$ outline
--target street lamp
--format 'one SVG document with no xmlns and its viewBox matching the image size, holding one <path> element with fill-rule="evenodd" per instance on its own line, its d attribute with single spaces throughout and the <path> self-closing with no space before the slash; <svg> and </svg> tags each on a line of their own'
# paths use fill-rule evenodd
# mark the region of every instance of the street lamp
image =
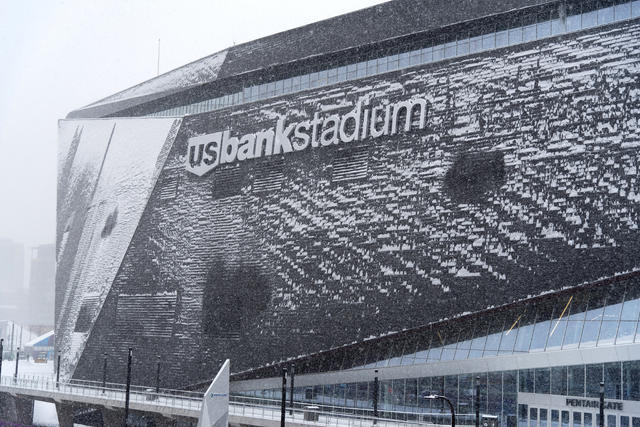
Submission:
<svg viewBox="0 0 640 427">
<path fill-rule="evenodd" d="M 451 427 L 455 427 L 455 411 L 452 403 L 449 399 L 444 396 L 433 394 L 429 394 L 431 395 L 423 396 L 423 398 L 428 399 L 441 399 L 445 401 L 446 401 L 449 406 L 451 414 Z"/>
<path fill-rule="evenodd" d="M 282 372 L 282 376 L 281 409 L 281 427 L 285 427 L 286 407 L 286 381 L 287 369 L 283 367 Z"/>
<path fill-rule="evenodd" d="M 17 347 L 17 352 L 15 368 L 14 378 L 14 382 L 18 381 L 17 380 L 18 374 L 18 369 L 20 353 L 20 349 L 21 348 Z"/>
<path fill-rule="evenodd" d="M 604 427 L 604 382 L 600 382 L 600 388 L 599 415 L 600 419 L 599 422 L 599 427 Z"/>
<path fill-rule="evenodd" d="M 1 384 L 2 374 L 2 370 L 3 352 L 3 343 L 4 339 L 0 339 L 0 382 Z"/>
</svg>

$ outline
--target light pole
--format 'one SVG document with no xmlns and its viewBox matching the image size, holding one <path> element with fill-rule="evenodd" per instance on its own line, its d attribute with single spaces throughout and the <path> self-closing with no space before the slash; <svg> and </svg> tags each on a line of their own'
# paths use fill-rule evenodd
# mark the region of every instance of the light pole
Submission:
<svg viewBox="0 0 640 427">
<path fill-rule="evenodd" d="M 449 399 L 444 396 L 432 394 L 430 395 L 424 396 L 425 399 L 441 399 L 445 401 L 446 401 L 449 406 L 451 414 L 451 427 L 455 427 L 455 411 L 452 403 Z"/>
<path fill-rule="evenodd" d="M 286 379 L 287 369 L 283 367 L 282 372 L 282 386 L 281 407 L 281 427 L 285 427 L 286 407 Z"/>
<path fill-rule="evenodd" d="M 373 371 L 375 374 L 373 388 L 373 409 L 374 413 L 373 414 L 374 418 L 378 418 L 378 403 L 379 387 L 378 370 Z M 377 420 L 374 420 L 375 424 Z"/>
<path fill-rule="evenodd" d="M 106 391 L 107 368 L 107 353 L 104 353 L 103 370 L 103 374 L 102 389 L 103 387 L 102 393 L 104 394 Z"/>
<path fill-rule="evenodd" d="M 480 407 L 479 403 L 480 385 L 480 376 L 477 376 L 476 379 L 475 400 L 476 426 L 476 427 L 480 427 Z"/>
<path fill-rule="evenodd" d="M 599 423 L 599 427 L 604 427 L 604 382 L 600 382 L 600 389 L 599 412 L 599 416 L 600 418 Z"/>
<path fill-rule="evenodd" d="M 56 379 L 56 388 L 59 389 L 60 373 L 61 356 L 62 355 L 58 354 L 57 362 Z"/>
<path fill-rule="evenodd" d="M 159 394 L 160 388 L 160 375 L 161 361 L 161 357 L 159 354 L 157 357 L 157 366 L 156 385 L 156 394 Z"/>
<path fill-rule="evenodd" d="M 126 386 L 125 405 L 125 414 L 124 423 L 125 427 L 128 425 L 129 406 L 130 398 L 131 371 L 132 357 L 132 348 L 128 348 L 128 353 L 127 378 Z"/>
<path fill-rule="evenodd" d="M 17 353 L 15 366 L 14 381 L 15 382 L 17 382 L 18 373 L 18 369 L 20 352 L 20 348 L 18 347 L 17 349 Z"/>
<path fill-rule="evenodd" d="M 2 370 L 3 352 L 3 343 L 4 339 L 0 339 L 0 382 L 1 384 L 2 374 Z"/>
<path fill-rule="evenodd" d="M 290 381 L 291 379 L 290 390 L 290 415 L 293 416 L 294 406 L 294 388 L 295 368 L 295 364 L 291 364 Z"/>
</svg>

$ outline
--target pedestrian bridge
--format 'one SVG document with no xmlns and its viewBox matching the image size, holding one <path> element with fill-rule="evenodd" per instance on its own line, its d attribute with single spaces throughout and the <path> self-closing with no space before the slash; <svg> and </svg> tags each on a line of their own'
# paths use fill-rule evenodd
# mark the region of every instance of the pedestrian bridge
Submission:
<svg viewBox="0 0 640 427">
<path fill-rule="evenodd" d="M 57 382 L 49 376 L 2 376 L 0 380 L 0 407 L 0 419 L 11 418 L 6 420 L 28 425 L 32 423 L 33 409 L 33 401 L 38 400 L 55 403 L 58 411 L 58 418 L 62 427 L 73 426 L 73 413 L 71 408 L 82 406 L 102 410 L 106 426 L 124 426 L 124 413 L 126 394 L 125 384 L 103 383 L 73 380 Z M 196 424 L 201 410 L 203 398 L 203 393 L 164 389 L 158 391 L 154 388 L 131 386 L 129 407 L 130 411 L 154 416 L 156 426 L 175 426 L 180 419 L 182 424 Z M 374 419 L 363 414 L 353 414 L 339 413 L 345 408 L 300 406 L 294 408 L 293 415 L 287 407 L 286 426 L 319 426 L 324 425 L 352 427 L 371 426 L 394 427 L 424 426 L 424 423 L 392 420 L 381 418 Z M 237 396 L 230 396 L 229 411 L 229 425 L 234 426 L 262 426 L 267 427 L 280 425 L 281 410 L 277 401 Z M 16 409 L 11 410 L 11 402 Z"/>
</svg>

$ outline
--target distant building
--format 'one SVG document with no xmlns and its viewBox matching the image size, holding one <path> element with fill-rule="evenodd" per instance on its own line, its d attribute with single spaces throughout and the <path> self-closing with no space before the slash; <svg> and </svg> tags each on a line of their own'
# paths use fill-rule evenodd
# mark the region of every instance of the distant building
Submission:
<svg viewBox="0 0 640 427">
<path fill-rule="evenodd" d="M 31 325 L 40 325 L 53 326 L 54 322 L 54 305 L 55 283 L 55 244 L 46 244 L 35 247 L 31 249 L 31 257 L 30 276 L 27 303 L 28 316 L 27 323 Z"/>
<path fill-rule="evenodd" d="M 22 244 L 13 241 L 9 239 L 0 239 L 0 319 L 5 320 L 15 320 L 21 316 L 19 308 L 20 303 L 24 294 L 24 248 Z"/>
</svg>

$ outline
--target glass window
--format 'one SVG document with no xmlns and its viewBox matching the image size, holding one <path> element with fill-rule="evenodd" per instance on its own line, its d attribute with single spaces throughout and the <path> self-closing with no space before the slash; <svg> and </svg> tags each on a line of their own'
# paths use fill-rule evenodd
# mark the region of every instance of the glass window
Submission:
<svg viewBox="0 0 640 427">
<path fill-rule="evenodd" d="M 488 412 L 492 414 L 500 414 L 502 407 L 502 372 L 489 372 L 488 375 Z"/>
<path fill-rule="evenodd" d="M 448 58 L 455 57 L 457 53 L 457 44 L 454 40 L 453 42 L 449 42 L 445 44 L 445 58 Z"/>
<path fill-rule="evenodd" d="M 427 331 L 417 336 L 416 352 L 415 357 L 414 364 L 422 364 L 426 363 L 430 345 L 431 335 L 431 331 Z"/>
<path fill-rule="evenodd" d="M 495 33 L 489 33 L 491 34 L 486 34 L 482 36 L 482 48 L 483 50 L 487 50 L 492 49 L 496 47 L 496 38 Z"/>
<path fill-rule="evenodd" d="M 633 321 L 634 322 L 626 321 L 621 321 L 619 325 L 617 333 L 616 344 L 630 343 L 633 342 L 637 327 L 637 322 Z"/>
<path fill-rule="evenodd" d="M 572 348 L 577 348 L 580 341 L 582 330 L 584 325 L 584 321 L 575 321 L 569 320 L 567 323 L 563 347 L 563 349 Z"/>
<path fill-rule="evenodd" d="M 522 315 L 521 315 L 514 318 L 508 328 L 506 327 L 509 323 L 509 321 L 505 324 L 505 330 L 502 335 L 499 352 L 501 354 L 508 354 L 512 353 L 518 333 L 518 325 L 521 319 Z"/>
<path fill-rule="evenodd" d="M 528 405 L 524 404 L 519 404 L 518 407 L 518 427 L 528 427 L 527 419 L 528 415 Z"/>
<path fill-rule="evenodd" d="M 551 22 L 551 32 L 553 36 L 563 34 L 566 30 L 566 20 L 564 19 L 553 19 Z"/>
<path fill-rule="evenodd" d="M 558 395 L 567 395 L 567 366 L 561 367 L 551 367 L 551 394 Z"/>
<path fill-rule="evenodd" d="M 573 414 L 573 427 L 581 427 L 582 421 L 582 413 L 577 411 L 574 411 Z"/>
<path fill-rule="evenodd" d="M 504 47 L 508 45 L 508 32 L 507 30 L 503 30 L 496 33 L 495 44 L 496 48 Z"/>
<path fill-rule="evenodd" d="M 470 39 L 467 38 L 460 40 L 457 41 L 457 54 L 458 56 L 465 55 L 469 54 L 469 40 Z"/>
<path fill-rule="evenodd" d="M 529 422 L 530 427 L 537 427 L 538 412 L 537 408 L 529 408 Z"/>
<path fill-rule="evenodd" d="M 640 298 L 638 298 L 638 295 L 629 291 L 626 296 L 623 305 L 621 313 L 621 320 L 632 321 L 638 320 L 638 316 L 640 312 Z"/>
<path fill-rule="evenodd" d="M 522 43 L 522 29 L 523 28 L 519 27 L 517 28 L 511 29 L 508 31 L 509 35 L 509 45 L 513 45 L 517 44 Z"/>
<path fill-rule="evenodd" d="M 474 53 L 479 52 L 482 50 L 482 36 L 474 36 L 476 37 L 471 37 L 469 43 L 469 49 L 470 53 Z"/>
<path fill-rule="evenodd" d="M 319 82 L 318 77 L 318 73 L 316 72 L 309 74 L 309 86 L 310 88 L 314 88 L 318 86 Z"/>
<path fill-rule="evenodd" d="M 584 329 L 582 334 L 580 346 L 581 348 L 592 347 L 596 345 L 597 340 L 600 329 L 601 321 L 599 320 L 591 321 L 593 320 L 588 320 L 584 322 Z"/>
<path fill-rule="evenodd" d="M 613 362 L 609 363 L 604 363 L 604 368 L 605 397 L 613 399 L 622 399 L 622 374 L 621 370 L 622 366 L 620 362 Z"/>
<path fill-rule="evenodd" d="M 602 364 L 590 364 L 586 366 L 586 397 L 599 397 L 600 382 L 603 380 L 603 368 Z"/>
<path fill-rule="evenodd" d="M 581 28 L 581 16 L 582 15 L 578 14 L 576 15 L 568 16 L 566 19 L 566 31 L 569 32 L 579 31 Z"/>
<path fill-rule="evenodd" d="M 612 6 L 610 7 L 602 8 L 597 11 L 598 13 L 598 25 L 602 25 L 610 23 L 614 21 L 615 16 L 614 7 Z"/>
<path fill-rule="evenodd" d="M 572 396 L 584 396 L 585 376 L 585 369 L 584 365 L 579 365 L 575 366 L 568 366 L 568 394 Z"/>
<path fill-rule="evenodd" d="M 411 66 L 415 65 L 419 65 L 421 62 L 421 51 L 419 50 L 415 50 L 410 52 L 410 64 Z"/>
<path fill-rule="evenodd" d="M 522 326 L 519 329 L 515 346 L 514 351 L 517 352 L 528 352 L 531 342 L 534 325 L 529 323 L 528 325 Z"/>
<path fill-rule="evenodd" d="M 536 24 L 531 24 L 533 25 L 528 25 L 524 27 L 523 28 L 523 42 L 526 42 L 536 40 Z"/>
<path fill-rule="evenodd" d="M 615 321 L 603 321 L 601 327 L 598 342 L 598 346 L 613 345 L 616 337 L 619 322 Z"/>
<path fill-rule="evenodd" d="M 632 2 L 632 16 L 633 18 L 640 17 L 640 0 L 637 0 Z"/>
<path fill-rule="evenodd" d="M 616 427 L 616 415 L 607 415 L 607 427 Z"/>
<path fill-rule="evenodd" d="M 454 375 L 445 377 L 445 387 L 444 394 L 451 402 L 456 409 L 458 405 L 458 376 Z"/>
<path fill-rule="evenodd" d="M 338 67 L 337 72 L 338 72 L 337 79 L 338 82 L 343 82 L 347 80 L 348 73 L 347 70 L 347 66 L 341 66 L 343 67 Z"/>
<path fill-rule="evenodd" d="M 537 23 L 537 38 L 539 39 L 543 38 L 548 37 L 551 35 L 551 22 L 549 21 L 545 21 Z"/>
<path fill-rule="evenodd" d="M 499 316 L 493 321 L 496 322 L 492 325 L 488 332 L 497 331 L 487 336 L 486 344 L 485 347 L 484 356 L 488 356 L 497 355 L 502 335 L 501 331 L 502 327 L 503 321 Z"/>
<path fill-rule="evenodd" d="M 297 91 L 301 89 L 301 76 L 296 76 L 292 78 L 292 91 Z"/>
<path fill-rule="evenodd" d="M 559 427 L 559 410 L 551 410 L 551 427 Z"/>
<path fill-rule="evenodd" d="M 310 85 L 310 76 L 309 74 L 305 74 L 305 75 L 300 76 L 300 89 L 303 90 L 308 89 Z"/>
<path fill-rule="evenodd" d="M 593 415 L 589 413 L 585 413 L 584 416 L 584 427 L 593 427 L 592 416 Z"/>
<path fill-rule="evenodd" d="M 629 417 L 627 416 L 621 416 L 620 419 L 620 427 L 629 427 Z"/>
<path fill-rule="evenodd" d="M 628 361 L 622 363 L 623 375 L 623 400 L 640 400 L 640 361 Z"/>
<path fill-rule="evenodd" d="M 398 61 L 399 55 L 395 54 L 396 55 L 391 55 L 388 57 L 387 64 L 387 70 L 389 71 L 393 71 L 398 69 Z"/>
<path fill-rule="evenodd" d="M 362 61 L 362 62 L 357 63 L 357 78 L 361 78 L 366 77 L 367 73 L 367 65 L 366 61 Z"/>
<path fill-rule="evenodd" d="M 399 68 L 405 68 L 409 66 L 409 52 L 405 52 L 400 54 L 399 53 L 398 60 L 399 61 L 398 64 Z"/>
<path fill-rule="evenodd" d="M 433 61 L 438 61 L 443 59 L 444 57 L 444 46 L 442 45 L 437 45 L 432 48 L 432 53 Z"/>
<path fill-rule="evenodd" d="M 521 392 L 534 393 L 534 369 L 519 370 L 519 391 Z"/>
<path fill-rule="evenodd" d="M 550 368 L 536 368 L 535 371 L 535 393 L 540 394 L 549 394 L 550 392 L 551 381 L 550 374 Z"/>
<path fill-rule="evenodd" d="M 429 63 L 433 61 L 433 51 L 432 47 L 429 47 L 421 49 L 421 59 L 422 63 Z"/>
<path fill-rule="evenodd" d="M 323 86 L 327 84 L 327 78 L 328 72 L 329 71 L 326 70 L 318 72 L 318 84 L 321 86 Z"/>
<path fill-rule="evenodd" d="M 544 408 L 541 408 L 539 411 L 540 427 L 547 427 L 548 415 L 548 410 Z"/>
<path fill-rule="evenodd" d="M 471 413 L 475 411 L 473 407 L 475 391 L 474 392 L 473 378 L 473 374 L 465 374 L 459 376 L 459 392 L 458 413 Z"/>
<path fill-rule="evenodd" d="M 622 20 L 627 19 L 631 17 L 631 3 L 629 2 L 624 2 L 626 3 L 617 4 L 615 7 L 615 19 L 618 20 Z"/>
<path fill-rule="evenodd" d="M 587 12 L 582 14 L 582 18 L 581 25 L 583 29 L 593 27 L 597 25 L 597 11 L 593 11 Z"/>
<path fill-rule="evenodd" d="M 377 61 L 378 60 L 375 59 L 367 61 L 367 75 L 373 75 L 377 74 Z"/>
<path fill-rule="evenodd" d="M 568 411 L 561 411 L 561 427 L 569 427 L 569 419 L 570 421 L 569 413 Z"/>
<path fill-rule="evenodd" d="M 337 68 L 334 68 L 327 71 L 327 82 L 328 84 L 332 84 L 338 82 L 338 72 Z"/>
<path fill-rule="evenodd" d="M 398 366 L 400 365 L 403 352 L 404 344 L 404 338 L 398 338 L 392 342 L 389 346 L 389 353 L 386 358 L 390 360 L 389 361 L 388 366 Z"/>
<path fill-rule="evenodd" d="M 387 65 L 388 57 L 384 56 L 386 57 L 378 58 L 377 61 L 377 72 L 379 73 L 383 73 L 387 71 Z"/>
<path fill-rule="evenodd" d="M 405 389 L 405 398 L 404 405 L 410 408 L 406 409 L 413 411 L 417 404 L 417 379 L 414 378 L 406 380 Z"/>
<path fill-rule="evenodd" d="M 283 92 L 283 82 L 284 81 L 280 80 L 275 83 L 275 90 L 276 94 L 282 94 Z"/>
<path fill-rule="evenodd" d="M 516 412 L 517 404 L 517 371 L 503 371 L 503 405 L 502 412 L 503 416 L 508 417 L 515 416 Z"/>
<path fill-rule="evenodd" d="M 357 64 L 351 64 L 347 66 L 347 80 L 352 80 L 357 78 L 357 68 L 358 70 Z"/>
<path fill-rule="evenodd" d="M 541 304 L 536 307 L 537 315 L 531 342 L 530 351 L 543 351 L 545 348 L 548 336 L 549 336 L 550 330 L 552 324 L 550 320 L 552 316 L 551 315 L 553 309 L 553 305 L 548 303 Z"/>
</svg>

